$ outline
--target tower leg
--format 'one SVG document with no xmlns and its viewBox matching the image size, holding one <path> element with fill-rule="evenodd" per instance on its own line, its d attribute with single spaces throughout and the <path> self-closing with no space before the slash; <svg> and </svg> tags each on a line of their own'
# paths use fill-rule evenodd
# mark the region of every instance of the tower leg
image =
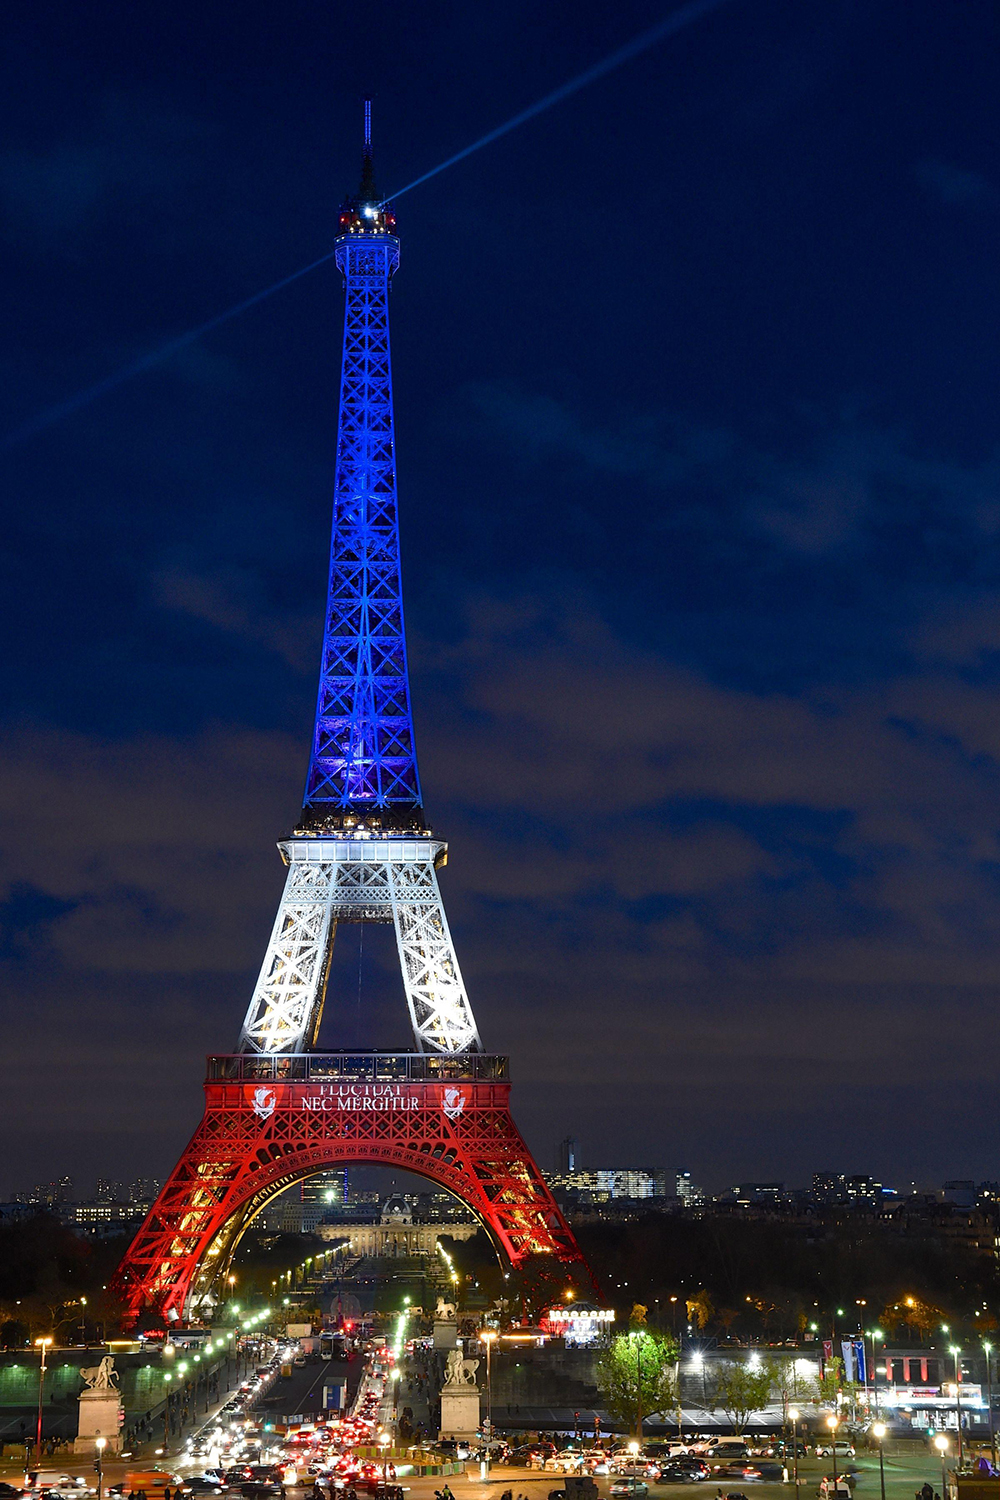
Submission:
<svg viewBox="0 0 1000 1500">
<path fill-rule="evenodd" d="M 418 1050 L 457 1053 L 482 1051 L 474 1016 L 463 984 L 433 864 L 429 863 L 391 865 L 392 910 L 405 993 Z"/>
<path fill-rule="evenodd" d="M 313 839 L 280 844 L 289 869 L 279 910 L 238 1044 L 241 1051 L 272 1055 L 309 1050 L 318 1038 L 337 921 L 394 923 L 405 993 L 418 1051 L 457 1053 L 482 1050 L 480 1040 L 453 946 L 437 879 L 436 866 L 447 846 L 433 839 Z"/>
<path fill-rule="evenodd" d="M 302 1178 L 337 1165 L 363 1163 L 412 1172 L 440 1185 L 463 1201 L 483 1225 L 503 1260 L 515 1266 L 531 1254 L 545 1254 L 585 1269 L 578 1247 L 510 1115 L 506 1059 L 479 1055 L 448 1058 L 410 1054 L 314 1054 L 268 1058 L 239 1055 L 211 1058 L 204 1118 L 126 1255 L 113 1283 L 133 1322 L 145 1307 L 171 1318 L 210 1305 L 214 1290 L 220 1292 L 238 1239 L 269 1199 Z"/>
</svg>

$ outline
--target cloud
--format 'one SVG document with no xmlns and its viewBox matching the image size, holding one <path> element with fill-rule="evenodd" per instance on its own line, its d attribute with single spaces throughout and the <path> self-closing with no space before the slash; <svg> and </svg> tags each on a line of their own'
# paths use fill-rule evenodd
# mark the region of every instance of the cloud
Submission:
<svg viewBox="0 0 1000 1500">
<path fill-rule="evenodd" d="M 464 397 L 476 414 L 476 437 L 507 448 L 521 473 L 533 471 L 545 486 L 548 506 L 563 489 L 562 503 L 578 506 L 581 477 L 606 490 L 605 508 L 613 517 L 619 504 L 628 505 L 641 537 L 653 526 L 660 532 L 712 537 L 714 566 L 733 568 L 742 560 L 759 568 L 759 556 L 747 546 L 765 540 L 776 554 L 809 562 L 839 555 L 856 574 L 857 554 L 864 553 L 872 573 L 897 577 L 901 555 L 939 569 L 944 555 L 976 562 L 984 540 L 1000 533 L 1000 463 L 995 452 L 972 464 L 928 454 L 907 432 L 881 426 L 850 409 L 835 413 L 803 408 L 787 413 L 782 443 L 765 444 L 747 435 L 711 428 L 679 412 L 627 410 L 595 419 L 572 403 L 506 383 L 494 382 L 467 387 Z M 615 532 L 616 546 L 629 545 Z"/>
<path fill-rule="evenodd" d="M 321 624 L 312 611 L 298 613 L 275 610 L 267 599 L 260 574 L 245 568 L 228 567 L 200 573 L 176 567 L 162 569 L 151 581 L 154 595 L 161 605 L 209 625 L 220 632 L 262 644 L 281 658 L 298 673 L 315 673 L 317 664 L 316 643 Z"/>
<path fill-rule="evenodd" d="M 671 1099 L 651 1107 L 662 1125 L 722 1089 L 715 1112 L 766 1132 L 849 1070 L 853 1091 L 904 1071 L 914 1090 L 960 1078 L 968 1028 L 941 1029 L 940 1015 L 958 1010 L 976 1030 L 979 1081 L 992 1048 L 1000 961 L 1000 740 L 991 688 L 936 667 L 854 686 L 815 683 L 807 694 L 745 689 L 675 665 L 614 631 L 584 592 L 471 599 L 463 629 L 448 643 L 417 642 L 424 684 L 423 778 L 432 820 L 452 845 L 442 884 L 467 983 L 487 1045 L 517 1057 L 523 1111 L 535 1130 L 554 1136 L 573 1080 L 603 1109 L 624 1080 L 654 1093 L 669 1058 Z M 31 965 L 33 1012 L 10 1005 L 10 1046 L 23 1061 L 13 1093 L 27 1131 L 34 1127 L 32 1081 L 53 1057 L 72 1079 L 50 1120 L 84 1104 L 74 1067 L 100 1083 L 88 1126 L 95 1140 L 131 1120 L 151 1150 L 174 1151 L 197 1113 L 198 1054 L 230 1045 L 267 940 L 283 877 L 272 841 L 291 822 L 304 750 L 290 735 L 228 730 L 114 741 L 34 727 L 0 740 L 0 970 L 13 1001 Z M 333 980 L 330 1003 L 344 1025 L 388 1027 L 387 1043 L 405 1041 L 406 1017 L 391 956 L 372 973 L 385 1004 L 366 986 L 363 1012 L 354 1020 L 357 969 Z M 183 580 L 172 580 L 184 608 L 223 631 L 244 630 L 258 605 L 246 579 Z M 148 1062 L 152 1036 L 167 1100 L 144 1112 L 125 1081 Z M 610 1128 L 603 1156 L 628 1151 L 628 1121 Z M 272 628 L 260 606 L 261 639 Z"/>
</svg>

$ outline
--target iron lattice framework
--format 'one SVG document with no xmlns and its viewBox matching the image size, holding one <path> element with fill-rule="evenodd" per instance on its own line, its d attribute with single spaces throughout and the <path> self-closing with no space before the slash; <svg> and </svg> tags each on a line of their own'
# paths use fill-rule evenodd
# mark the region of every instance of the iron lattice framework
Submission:
<svg viewBox="0 0 1000 1500">
<path fill-rule="evenodd" d="M 327 976 L 337 921 L 393 923 L 395 931 L 405 993 L 418 1050 L 451 1053 L 481 1050 L 474 1017 L 463 985 L 440 893 L 435 867 L 445 858 L 446 845 L 430 838 L 381 838 L 370 836 L 350 840 L 321 838 L 290 840 L 278 845 L 289 867 L 282 900 L 240 1040 L 241 1050 L 268 1054 L 294 1052 L 315 1044 L 323 1008 Z"/>
<path fill-rule="evenodd" d="M 276 1194 L 305 1176 L 341 1163 L 376 1163 L 420 1174 L 460 1197 L 480 1220 L 505 1261 L 515 1264 L 531 1253 L 554 1253 L 566 1261 L 580 1259 L 575 1243 L 511 1117 L 506 1059 L 481 1054 L 460 1060 L 401 1054 L 313 1054 L 269 1059 L 238 1056 L 210 1058 L 204 1118 L 136 1238 L 119 1273 L 118 1289 L 134 1312 L 151 1305 L 166 1316 L 195 1313 L 227 1275 L 235 1244 L 258 1211 Z"/>
<path fill-rule="evenodd" d="M 179 1318 L 210 1299 L 245 1228 L 269 1199 L 303 1177 L 340 1163 L 382 1163 L 421 1174 L 457 1194 L 477 1214 L 503 1257 L 514 1264 L 535 1251 L 580 1261 L 578 1249 L 509 1113 L 506 1060 L 484 1056 L 444 912 L 437 876 L 448 849 L 424 824 L 411 715 L 401 596 L 388 311 L 389 284 L 400 258 L 394 216 L 375 193 L 367 114 L 361 193 L 343 205 L 335 255 L 345 280 L 346 304 L 330 578 L 315 729 L 301 820 L 292 836 L 278 845 L 288 869 L 282 900 L 234 1056 L 210 1059 L 204 1117 L 119 1269 L 115 1283 L 133 1323 L 145 1307 Z M 392 923 L 417 1053 L 344 1055 L 315 1053 L 338 922 Z"/>
<path fill-rule="evenodd" d="M 305 795 L 306 808 L 334 808 L 362 812 L 398 806 L 413 808 L 421 805 L 408 682 L 400 571 L 388 306 L 390 280 L 399 262 L 399 240 L 378 231 L 384 214 L 362 220 L 374 229 L 367 233 L 348 233 L 338 241 L 336 259 L 345 279 L 346 299 L 332 545 L 325 634 L 313 744 Z"/>
</svg>

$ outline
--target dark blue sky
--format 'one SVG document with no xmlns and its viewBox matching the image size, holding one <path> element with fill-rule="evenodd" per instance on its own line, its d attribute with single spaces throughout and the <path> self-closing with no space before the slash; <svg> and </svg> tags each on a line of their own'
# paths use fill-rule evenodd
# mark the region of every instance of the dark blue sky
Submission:
<svg viewBox="0 0 1000 1500">
<path fill-rule="evenodd" d="M 430 819 L 452 846 L 445 896 L 485 1044 L 514 1056 L 516 1112 L 544 1166 L 569 1131 L 589 1164 L 681 1163 L 712 1186 L 759 1176 L 801 1180 L 816 1167 L 874 1171 L 894 1183 L 999 1174 L 994 1086 L 1000 965 L 1000 464 L 998 460 L 998 16 L 992 3 L 735 0 L 398 201 L 403 260 L 392 299 L 400 496 L 418 746 Z M 165 1172 L 197 1119 L 203 1052 L 233 1046 L 283 880 L 274 845 L 301 801 L 319 647 L 334 451 L 342 289 L 329 265 L 3 456 L 2 968 L 10 1181 L 71 1171 Z M 409 181 L 668 14 L 669 5 L 518 4 L 55 5 L 37 1 L 5 12 L 0 244 L 7 309 L 0 331 L 5 432 L 325 252 L 358 167 L 360 97 L 374 93 L 376 164 L 383 191 Z M 356 930 L 340 942 L 324 1040 L 405 1044 L 405 1014 L 387 934 L 368 929 L 360 971 Z"/>
</svg>

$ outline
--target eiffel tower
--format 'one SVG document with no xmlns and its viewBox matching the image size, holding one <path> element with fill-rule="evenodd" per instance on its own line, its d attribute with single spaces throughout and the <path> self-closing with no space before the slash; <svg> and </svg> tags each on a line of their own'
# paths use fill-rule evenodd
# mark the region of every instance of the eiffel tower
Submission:
<svg viewBox="0 0 1000 1500">
<path fill-rule="evenodd" d="M 340 209 L 335 251 L 346 294 L 330 575 L 316 717 L 302 814 L 292 833 L 277 845 L 288 870 L 284 892 L 235 1053 L 208 1057 L 205 1115 L 124 1258 L 113 1283 L 131 1325 L 148 1313 L 174 1321 L 205 1313 L 218 1297 L 239 1240 L 258 1212 L 278 1193 L 317 1171 L 349 1163 L 379 1164 L 419 1174 L 453 1193 L 470 1207 L 508 1266 L 538 1252 L 581 1264 L 579 1250 L 509 1112 L 509 1060 L 483 1051 L 437 884 L 448 846 L 433 835 L 423 809 L 412 724 L 401 589 L 389 327 L 389 288 L 400 259 L 394 212 L 375 190 L 368 102 L 360 189 Z M 328 1053 L 316 1049 L 338 923 L 393 924 L 415 1049 Z"/>
</svg>

